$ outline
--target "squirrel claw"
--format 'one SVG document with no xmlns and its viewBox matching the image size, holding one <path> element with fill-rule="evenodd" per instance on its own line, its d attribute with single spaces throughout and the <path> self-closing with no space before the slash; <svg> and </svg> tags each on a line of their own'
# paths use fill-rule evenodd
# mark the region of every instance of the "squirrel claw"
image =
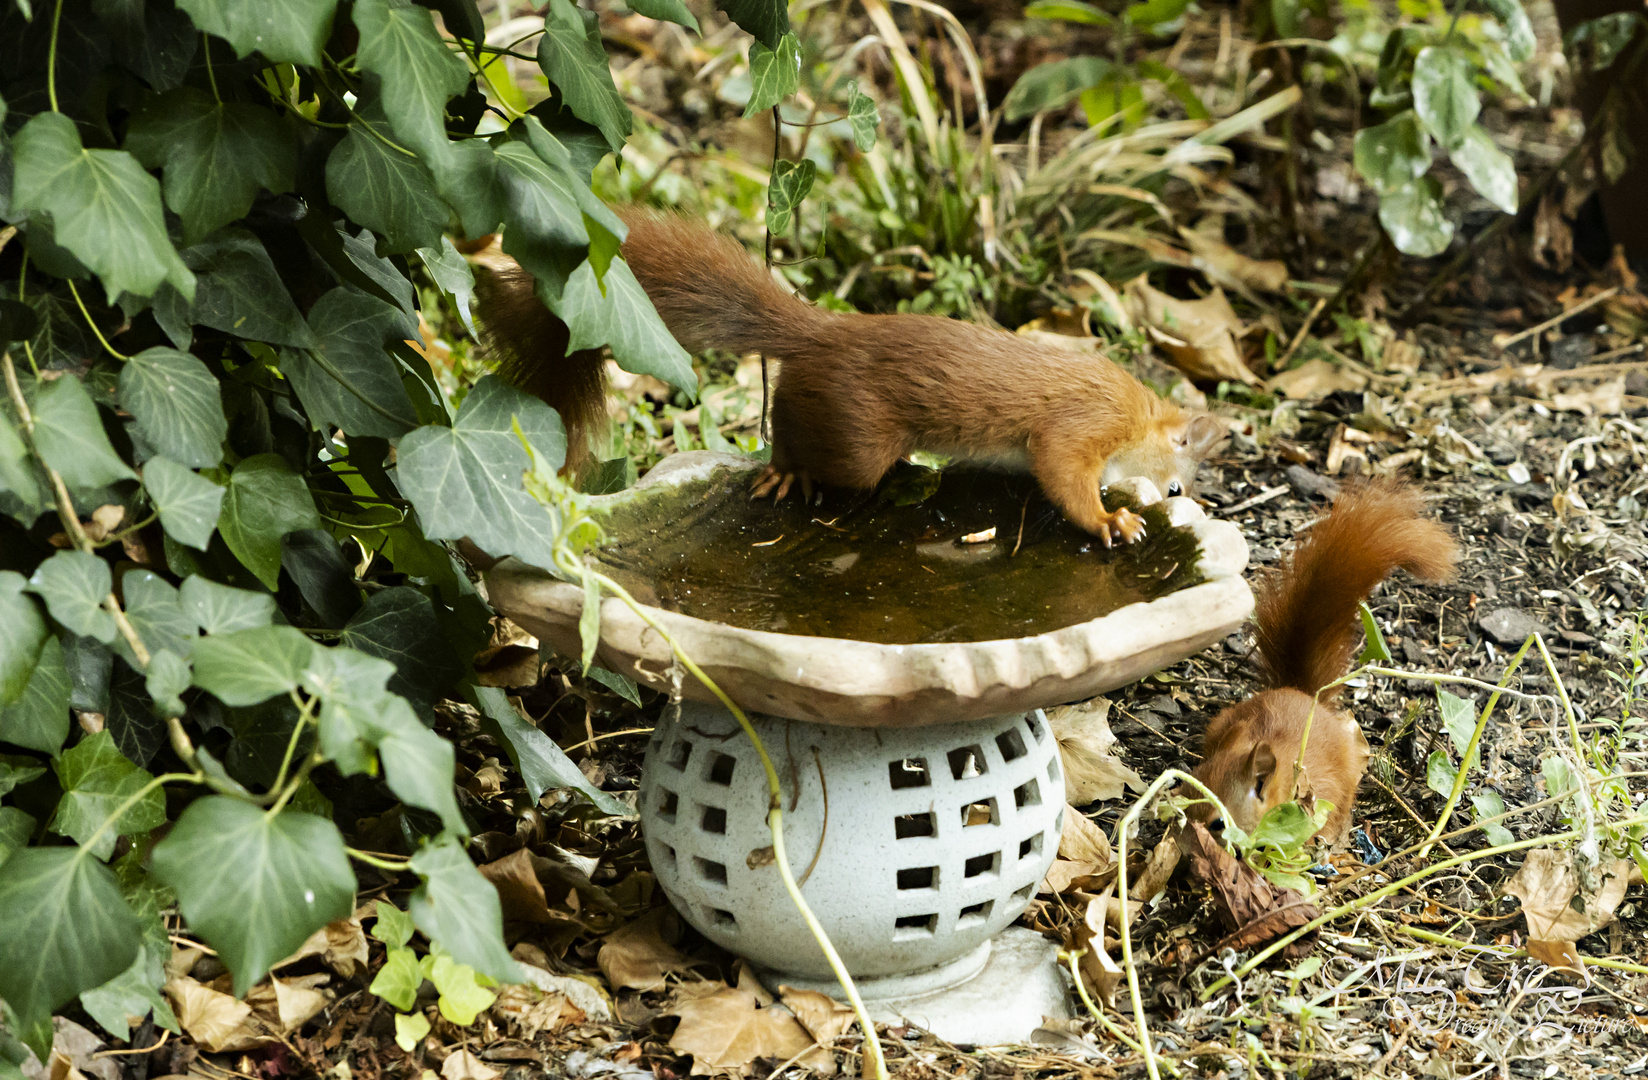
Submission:
<svg viewBox="0 0 1648 1080">
<path fill-rule="evenodd" d="M 813 494 L 813 485 L 810 476 L 804 472 L 800 473 L 781 471 L 769 464 L 756 479 L 752 486 L 750 496 L 751 501 L 763 498 L 772 493 L 775 503 L 783 500 L 789 493 L 796 480 L 800 480 L 805 501 L 810 502 Z"/>
<path fill-rule="evenodd" d="M 1095 533 L 1107 549 L 1113 547 L 1116 541 L 1126 544 L 1131 544 L 1145 538 L 1147 534 L 1143 519 L 1132 511 L 1125 509 L 1118 509 L 1101 522 Z"/>
</svg>

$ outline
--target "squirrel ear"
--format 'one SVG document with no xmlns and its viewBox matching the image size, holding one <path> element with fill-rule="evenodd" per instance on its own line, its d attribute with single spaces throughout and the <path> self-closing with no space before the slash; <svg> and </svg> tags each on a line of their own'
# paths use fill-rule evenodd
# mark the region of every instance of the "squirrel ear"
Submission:
<svg viewBox="0 0 1648 1080">
<path fill-rule="evenodd" d="M 1251 751 L 1248 761 L 1248 769 L 1256 788 L 1262 788 L 1271 775 L 1275 772 L 1277 760 L 1273 750 L 1268 742 L 1259 742 Z"/>
<path fill-rule="evenodd" d="M 1228 427 L 1212 414 L 1198 413 L 1191 416 L 1185 428 L 1185 445 L 1188 452 L 1198 459 L 1205 458 L 1228 434 Z"/>
</svg>

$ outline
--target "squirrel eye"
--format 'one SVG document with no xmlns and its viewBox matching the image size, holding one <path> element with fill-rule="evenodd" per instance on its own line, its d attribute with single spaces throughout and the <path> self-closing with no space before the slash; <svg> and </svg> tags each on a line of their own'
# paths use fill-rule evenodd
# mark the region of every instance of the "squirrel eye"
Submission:
<svg viewBox="0 0 1648 1080">
<path fill-rule="evenodd" d="M 1168 484 L 1167 491 L 1168 496 L 1172 497 L 1181 495 L 1183 489 L 1181 483 L 1177 480 L 1173 480 Z"/>
</svg>

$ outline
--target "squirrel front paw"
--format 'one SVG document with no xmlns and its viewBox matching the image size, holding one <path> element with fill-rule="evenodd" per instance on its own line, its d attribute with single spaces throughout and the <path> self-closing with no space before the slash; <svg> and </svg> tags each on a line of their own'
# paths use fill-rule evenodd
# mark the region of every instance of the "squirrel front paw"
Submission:
<svg viewBox="0 0 1648 1080">
<path fill-rule="evenodd" d="M 1096 528 L 1090 530 L 1100 538 L 1106 548 L 1112 547 L 1115 541 L 1131 544 L 1146 537 L 1145 521 L 1139 515 L 1125 508 L 1119 508 L 1099 521 Z"/>
</svg>

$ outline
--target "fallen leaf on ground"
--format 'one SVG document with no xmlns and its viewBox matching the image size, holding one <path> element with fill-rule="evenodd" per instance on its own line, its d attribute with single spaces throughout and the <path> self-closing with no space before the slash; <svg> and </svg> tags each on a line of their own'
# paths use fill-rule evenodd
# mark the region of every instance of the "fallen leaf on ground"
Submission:
<svg viewBox="0 0 1648 1080">
<path fill-rule="evenodd" d="M 351 979 L 366 970 L 368 959 L 368 948 L 360 917 L 356 915 L 348 918 L 337 920 L 316 931 L 290 956 L 271 967 L 278 970 L 310 956 L 320 956 L 325 964 L 341 977 Z"/>
<path fill-rule="evenodd" d="M 1317 357 L 1273 377 L 1265 384 L 1265 388 L 1292 400 L 1317 401 L 1339 390 L 1360 391 L 1368 385 L 1367 377 L 1344 366 L 1331 363 L 1322 358 Z"/>
<path fill-rule="evenodd" d="M 182 977 L 168 982 L 163 990 L 171 1001 L 180 1026 L 191 1039 L 209 1052 L 220 1052 L 246 1050 L 274 1040 L 252 1017 L 252 1006 L 229 995 L 210 989 L 192 978 Z"/>
<path fill-rule="evenodd" d="M 1048 724 L 1058 741 L 1065 774 L 1067 799 L 1074 805 L 1086 805 L 1095 801 L 1120 799 L 1128 786 L 1141 791 L 1144 784 L 1137 773 L 1126 765 L 1110 751 L 1117 741 L 1107 721 L 1110 702 L 1103 697 L 1079 704 L 1060 707 L 1047 711 Z"/>
<path fill-rule="evenodd" d="M 1192 823 L 1180 833 L 1176 841 L 1192 874 L 1212 887 L 1215 906 L 1231 934 L 1219 945 L 1241 951 L 1254 949 L 1307 923 L 1319 914 L 1318 908 L 1292 889 L 1276 887 L 1230 853 L 1199 823 Z M 1307 955 L 1319 936 L 1313 932 L 1285 947 L 1280 956 L 1289 961 Z"/>
<path fill-rule="evenodd" d="M 501 1074 L 487 1065 L 467 1049 L 460 1048 L 448 1056 L 442 1065 L 440 1073 L 443 1080 L 496 1080 Z"/>
<path fill-rule="evenodd" d="M 1192 378 L 1204 381 L 1235 381 L 1257 386 L 1261 381 L 1243 360 L 1237 340 L 1244 331 L 1242 322 L 1231 307 L 1222 290 L 1216 287 L 1208 296 L 1192 301 L 1177 299 L 1151 287 L 1142 275 L 1127 284 L 1124 293 L 1131 317 L 1146 328 L 1152 340 L 1164 350 L 1175 365 Z"/>
<path fill-rule="evenodd" d="M 1087 950 L 1078 962 L 1078 969 L 1090 994 L 1098 1002 L 1113 1007 L 1117 987 L 1125 977 L 1125 973 L 1109 956 L 1104 946 L 1104 933 L 1107 921 L 1107 909 L 1111 906 L 1113 885 L 1088 903 L 1081 922 L 1074 928 L 1074 947 Z"/>
<path fill-rule="evenodd" d="M 613 1017 L 611 1001 L 593 981 L 573 976 L 553 974 L 541 966 L 524 959 L 519 954 L 521 946 L 516 947 L 516 959 L 520 963 L 528 984 L 544 992 L 561 995 L 592 1021 L 609 1022 Z"/>
<path fill-rule="evenodd" d="M 246 995 L 245 1003 L 252 1008 L 254 1016 L 272 1031 L 287 1035 L 323 1010 L 336 997 L 329 991 L 319 989 L 331 980 L 330 974 L 320 973 L 286 980 L 270 977 L 268 981 L 253 987 Z"/>
<path fill-rule="evenodd" d="M 678 951 L 671 942 L 679 938 L 679 925 L 673 911 L 667 908 L 658 908 L 607 936 L 597 955 L 597 964 L 613 989 L 660 990 L 667 985 L 666 975 L 689 970 L 696 962 Z"/>
<path fill-rule="evenodd" d="M 1256 260 L 1237 251 L 1217 237 L 1205 232 L 1180 227 L 1180 234 L 1192 252 L 1195 265 L 1217 284 L 1242 289 L 1280 293 L 1286 286 L 1289 275 L 1286 263 L 1280 260 Z"/>
<path fill-rule="evenodd" d="M 1551 408 L 1558 411 L 1578 412 L 1586 415 L 1613 416 L 1624 412 L 1625 378 L 1622 374 L 1617 378 L 1588 389 L 1556 393 L 1551 396 Z"/>
<path fill-rule="evenodd" d="M 1091 863 L 1103 868 L 1114 862 L 1114 854 L 1105 831 L 1071 805 L 1067 804 L 1058 849 L 1058 856 L 1063 859 Z"/>
<path fill-rule="evenodd" d="M 780 999 L 812 1037 L 816 1041 L 823 1045 L 828 1045 L 848 1031 L 856 1020 L 853 1010 L 848 1006 L 821 992 L 795 989 L 781 984 L 779 988 Z"/>
<path fill-rule="evenodd" d="M 558 993 L 544 993 L 534 985 L 508 985 L 499 989 L 496 1000 L 490 1008 L 493 1015 L 505 1021 L 515 1037 L 528 1041 L 545 1032 L 552 1034 L 570 1024 L 581 1022 L 585 1015 L 570 1003 L 566 997 Z"/>
<path fill-rule="evenodd" d="M 680 1023 L 670 1041 L 670 1049 L 693 1056 L 692 1075 L 702 1075 L 721 1070 L 740 1070 L 759 1057 L 786 1061 L 801 1053 L 801 1062 L 821 1072 L 834 1071 L 834 1056 L 823 1049 L 808 1050 L 815 1042 L 794 1015 L 780 1005 L 760 1009 L 754 996 L 743 990 L 727 988 L 711 995 L 677 1003 L 670 1013 L 680 1017 Z"/>
<path fill-rule="evenodd" d="M 1592 894 L 1582 895 L 1571 852 L 1542 848 L 1530 852 L 1517 872 L 1506 884 L 1504 892 L 1520 899 L 1528 930 L 1527 950 L 1547 964 L 1583 970 L 1583 962 L 1572 943 L 1612 923 L 1630 878 L 1631 864 L 1626 860 L 1611 860 L 1595 870 L 1597 882 Z"/>
<path fill-rule="evenodd" d="M 505 922 L 547 923 L 555 920 L 555 914 L 549 909 L 544 888 L 534 868 L 530 850 L 523 847 L 504 857 L 482 865 L 478 868 L 483 877 L 490 881 L 498 892 Z"/>
<path fill-rule="evenodd" d="M 1181 855 L 1176 838 L 1170 834 L 1163 837 L 1152 851 L 1142 872 L 1130 884 L 1129 893 L 1132 899 L 1143 902 L 1148 902 L 1164 890 L 1179 862 Z"/>
</svg>

